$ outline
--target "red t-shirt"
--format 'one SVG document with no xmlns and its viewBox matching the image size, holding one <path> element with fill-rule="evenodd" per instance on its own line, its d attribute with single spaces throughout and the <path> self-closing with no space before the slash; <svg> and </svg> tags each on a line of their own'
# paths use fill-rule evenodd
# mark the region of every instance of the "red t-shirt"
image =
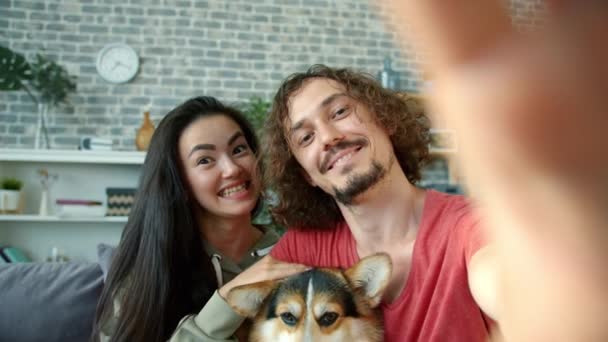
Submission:
<svg viewBox="0 0 608 342">
<path fill-rule="evenodd" d="M 421 221 L 413 252 L 411 269 L 404 290 L 392 304 L 382 303 L 381 308 L 384 315 L 385 341 L 447 341 L 486 342 L 488 337 L 488 328 L 485 316 L 475 302 L 469 290 L 467 274 L 467 264 L 473 254 L 483 245 L 485 240 L 469 204 L 462 196 L 447 195 L 430 189 L 426 197 Z M 273 249 L 271 255 L 276 259 L 319 267 L 334 267 L 347 268 L 359 261 L 354 238 L 344 221 L 332 229 L 324 230 L 308 230 L 290 229 Z"/>
</svg>

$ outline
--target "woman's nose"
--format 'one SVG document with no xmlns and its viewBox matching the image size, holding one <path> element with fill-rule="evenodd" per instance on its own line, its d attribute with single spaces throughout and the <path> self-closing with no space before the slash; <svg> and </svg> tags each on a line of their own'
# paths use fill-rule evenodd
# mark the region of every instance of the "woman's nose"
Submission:
<svg viewBox="0 0 608 342">
<path fill-rule="evenodd" d="M 230 157 L 229 157 L 222 158 L 221 163 L 222 176 L 225 178 L 232 178 L 237 176 L 241 174 L 242 170 L 242 167 L 238 164 L 231 158 Z"/>
</svg>

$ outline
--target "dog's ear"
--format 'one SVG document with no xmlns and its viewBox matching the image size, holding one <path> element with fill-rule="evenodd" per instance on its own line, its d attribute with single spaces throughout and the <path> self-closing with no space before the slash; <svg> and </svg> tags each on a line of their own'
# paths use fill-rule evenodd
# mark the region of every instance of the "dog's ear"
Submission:
<svg viewBox="0 0 608 342">
<path fill-rule="evenodd" d="M 364 258 L 352 267 L 345 271 L 345 275 L 354 287 L 364 295 L 367 299 L 372 308 L 377 306 L 380 302 L 383 294 L 389 282 L 392 270 L 392 263 L 388 254 L 384 253 L 379 253 Z"/>
<path fill-rule="evenodd" d="M 227 295 L 226 302 L 240 315 L 246 317 L 253 318 L 259 311 L 263 302 L 276 285 L 276 281 L 265 281 L 256 283 L 238 286 L 230 290 Z"/>
</svg>

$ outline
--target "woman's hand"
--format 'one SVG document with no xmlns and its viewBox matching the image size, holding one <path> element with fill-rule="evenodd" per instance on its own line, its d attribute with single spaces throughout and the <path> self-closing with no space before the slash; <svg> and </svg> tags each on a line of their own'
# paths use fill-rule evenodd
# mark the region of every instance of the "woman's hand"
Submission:
<svg viewBox="0 0 608 342">
<path fill-rule="evenodd" d="M 547 0 L 546 26 L 536 32 L 524 35 L 513 28 L 506 8 L 507 0 L 385 0 L 385 4 L 392 7 L 388 12 L 400 16 L 393 24 L 403 33 L 416 32 L 414 42 L 430 55 L 428 68 L 432 76 L 431 111 L 459 134 L 458 161 L 470 191 L 479 202 L 495 242 L 500 269 L 499 294 L 499 321 L 506 341 L 608 341 L 608 290 L 608 136 L 608 1 Z"/>
<path fill-rule="evenodd" d="M 218 291 L 221 297 L 225 299 L 230 290 L 235 287 L 242 285 L 254 283 L 263 281 L 281 279 L 305 271 L 311 268 L 304 265 L 291 263 L 282 262 L 273 258 L 269 255 L 267 255 L 221 287 Z"/>
</svg>

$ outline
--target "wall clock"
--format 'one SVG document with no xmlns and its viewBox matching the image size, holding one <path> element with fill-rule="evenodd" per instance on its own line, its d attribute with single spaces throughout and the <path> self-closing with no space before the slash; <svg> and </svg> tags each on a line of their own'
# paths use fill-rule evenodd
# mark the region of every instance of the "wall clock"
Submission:
<svg viewBox="0 0 608 342">
<path fill-rule="evenodd" d="M 102 78 L 111 83 L 124 83 L 133 79 L 138 72 L 140 63 L 139 58 L 135 50 L 128 45 L 120 43 L 106 45 L 98 54 L 96 64 L 97 71 Z"/>
</svg>

